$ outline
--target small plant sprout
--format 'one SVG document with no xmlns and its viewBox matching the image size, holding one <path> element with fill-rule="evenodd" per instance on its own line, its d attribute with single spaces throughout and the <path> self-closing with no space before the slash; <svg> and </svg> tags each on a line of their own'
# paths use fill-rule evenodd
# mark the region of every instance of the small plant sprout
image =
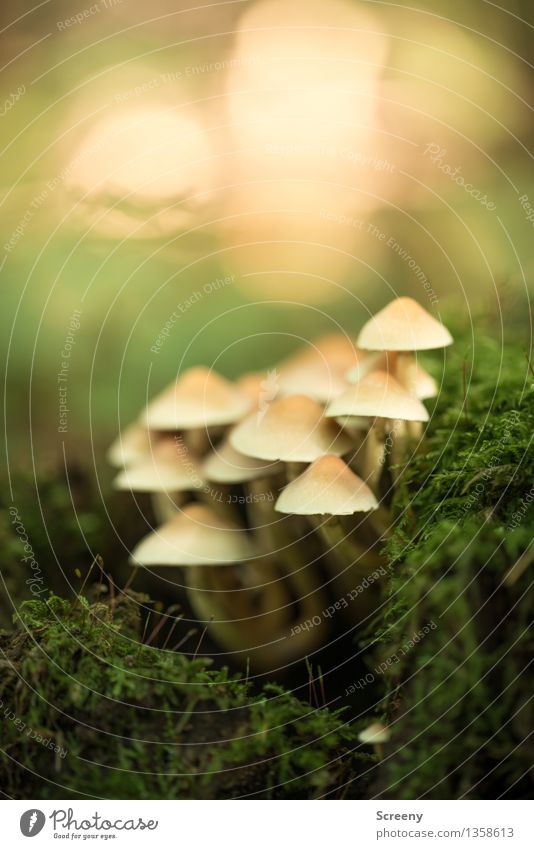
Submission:
<svg viewBox="0 0 534 849">
<path fill-rule="evenodd" d="M 187 595 L 195 612 L 220 644 L 256 669 L 267 670 L 273 662 L 290 663 L 318 648 L 330 624 L 321 614 L 333 590 L 350 591 L 383 562 L 380 546 L 391 522 L 387 509 L 377 501 L 384 468 L 396 484 L 390 453 L 401 462 L 405 453 L 404 429 L 429 420 L 422 401 L 437 394 L 436 382 L 415 360 L 414 352 L 451 344 L 447 329 L 410 298 L 399 298 L 366 323 L 355 344 L 343 334 L 325 335 L 269 370 L 245 373 L 233 383 L 204 365 L 189 369 L 150 403 L 139 420 L 117 439 L 108 453 L 111 464 L 123 467 L 113 483 L 117 489 L 151 492 L 160 525 L 133 550 L 133 562 L 146 567 L 178 567 L 188 570 Z M 376 587 L 350 607 L 354 622 L 374 609 Z M 314 628 L 298 628 L 305 619 L 314 619 Z"/>
</svg>

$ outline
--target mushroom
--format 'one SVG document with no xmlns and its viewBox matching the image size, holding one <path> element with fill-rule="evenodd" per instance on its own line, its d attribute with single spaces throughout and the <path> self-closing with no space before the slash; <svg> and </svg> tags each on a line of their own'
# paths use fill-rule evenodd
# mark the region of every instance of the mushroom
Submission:
<svg viewBox="0 0 534 849">
<path fill-rule="evenodd" d="M 181 430 L 189 431 L 229 425 L 235 423 L 247 413 L 250 407 L 250 399 L 231 383 L 214 371 L 203 366 L 199 366 L 187 370 L 147 406 L 144 416 L 147 427 L 154 430 L 171 431 Z"/>
<path fill-rule="evenodd" d="M 191 503 L 178 512 L 174 517 L 142 540 L 133 551 L 131 557 L 132 562 L 145 566 L 155 565 L 164 566 L 208 566 L 234 563 L 248 560 L 256 556 L 256 552 L 248 535 L 237 525 L 222 518 L 206 505 Z"/>
<path fill-rule="evenodd" d="M 409 421 L 428 421 L 428 412 L 419 399 L 407 392 L 392 375 L 384 371 L 373 371 L 359 382 L 348 389 L 341 395 L 330 403 L 326 410 L 326 417 L 355 416 L 362 416 L 371 418 L 398 419 Z"/>
<path fill-rule="evenodd" d="M 153 448 L 152 452 L 146 457 L 122 470 L 112 482 L 115 489 L 145 492 L 180 492 L 202 488 L 203 483 L 197 463 L 190 455 L 179 447 L 174 438 L 166 436 L 162 438 Z"/>
<path fill-rule="evenodd" d="M 250 651 L 258 668 L 266 668 L 276 660 L 288 661 L 318 645 L 323 627 L 288 630 L 295 618 L 322 623 L 324 566 L 336 565 L 331 552 L 342 560 L 333 580 L 344 580 L 354 568 L 370 567 L 385 527 L 382 516 L 384 510 L 367 484 L 378 485 L 386 454 L 386 432 L 392 425 L 396 433 L 429 419 L 422 401 L 437 394 L 437 383 L 419 366 L 412 353 L 452 343 L 448 330 L 410 298 L 397 298 L 364 326 L 356 347 L 342 334 L 325 336 L 268 372 L 245 374 L 233 384 L 204 365 L 186 370 L 148 405 L 140 421 L 126 428 L 107 453 L 111 463 L 122 468 L 114 483 L 117 489 L 148 490 L 164 523 L 137 545 L 131 557 L 136 564 L 185 567 L 197 584 L 186 588 L 192 605 L 224 646 L 236 652 Z M 248 531 L 229 507 L 237 486 L 244 488 Z M 192 490 L 196 501 L 180 510 L 171 495 Z M 287 484 L 275 503 L 273 494 L 281 485 L 284 473 Z M 317 553 L 317 533 L 328 546 Z M 391 445 L 394 452 L 400 444 L 397 436 Z M 364 444 L 362 469 L 359 448 Z"/>
<path fill-rule="evenodd" d="M 378 504 L 374 495 L 367 485 L 351 470 L 341 458 L 331 455 L 326 455 L 316 460 L 298 477 L 292 481 L 284 488 L 275 505 L 275 509 L 279 512 L 303 515 L 326 515 L 335 516 L 349 515 L 359 512 L 367 512 L 377 508 Z"/>
<path fill-rule="evenodd" d="M 390 739 L 390 731 L 381 721 L 375 721 L 366 728 L 361 731 L 358 735 L 359 741 L 365 744 L 372 745 L 379 760 L 383 760 L 383 744 L 388 742 Z"/>
<path fill-rule="evenodd" d="M 369 550 L 346 532 L 340 522 L 339 517 L 378 510 L 378 503 L 372 491 L 346 464 L 340 457 L 326 455 L 313 462 L 301 475 L 289 483 L 282 492 L 274 506 L 277 512 L 309 516 L 313 525 L 327 546 L 327 553 L 334 551 L 347 567 L 360 572 L 362 565 L 367 571 L 371 559 Z M 327 515 L 327 520 L 321 520 L 317 517 Z"/>
<path fill-rule="evenodd" d="M 420 400 L 425 400 L 436 396 L 438 392 L 437 384 L 433 377 L 416 361 L 412 354 L 397 353 L 396 356 L 394 376 L 408 391 Z M 391 363 L 391 353 L 383 352 L 378 354 L 366 356 L 346 373 L 346 378 L 349 383 L 357 383 L 371 372 L 377 370 L 388 371 L 388 367 Z"/>
<path fill-rule="evenodd" d="M 341 455 L 349 451 L 352 444 L 349 438 L 342 433 L 336 424 L 325 419 L 322 407 L 316 402 L 302 395 L 295 395 L 273 401 L 261 417 L 256 412 L 248 416 L 231 431 L 229 439 L 232 446 L 239 452 L 249 456 L 266 460 L 290 462 L 311 462 L 326 453 Z"/>
<path fill-rule="evenodd" d="M 314 400 L 321 402 L 327 402 L 341 393 L 347 387 L 346 371 L 354 366 L 359 354 L 352 342 L 342 334 L 332 334 L 317 339 L 307 348 L 298 352 L 279 366 L 279 383 L 280 393 L 284 395 L 305 394 Z"/>
<path fill-rule="evenodd" d="M 408 392 L 386 371 L 373 371 L 329 404 L 325 414 L 330 417 L 351 416 L 364 416 L 373 419 L 368 431 L 363 472 L 366 479 L 372 483 L 377 483 L 384 458 L 384 444 L 386 424 L 387 420 L 426 422 L 429 418 L 427 410 L 419 400 Z"/>
<path fill-rule="evenodd" d="M 107 459 L 110 465 L 119 468 L 126 467 L 141 461 L 147 457 L 150 453 L 153 442 L 158 439 L 158 434 L 152 433 L 140 423 L 134 422 L 126 427 L 116 438 L 108 450 L 107 455 Z"/>
<path fill-rule="evenodd" d="M 175 494 L 201 489 L 204 484 L 196 461 L 183 443 L 177 441 L 175 437 L 163 436 L 155 445 L 148 456 L 122 470 L 112 482 L 115 489 L 133 492 L 151 492 L 154 512 L 158 520 L 163 522 L 173 517 L 180 503 Z"/>
<path fill-rule="evenodd" d="M 419 303 L 408 297 L 400 297 L 391 302 L 368 321 L 362 329 L 356 342 L 361 349 L 382 352 L 386 360 L 385 366 L 382 357 L 380 367 L 390 372 L 406 388 L 420 398 L 433 397 L 437 392 L 437 387 L 430 376 L 418 368 L 413 352 L 434 349 L 450 345 L 453 341 L 452 336 L 444 325 L 428 313 Z M 407 432 L 415 436 L 421 436 L 421 425 L 407 425 Z M 400 352 L 404 352 L 404 358 L 399 358 Z"/>
<path fill-rule="evenodd" d="M 266 552 L 272 544 L 270 537 L 270 526 L 272 519 L 272 508 L 267 495 L 273 500 L 272 490 L 273 484 L 284 469 L 282 463 L 261 460 L 242 454 L 234 449 L 228 437 L 205 458 L 202 467 L 202 474 L 208 480 L 226 486 L 240 484 L 250 492 L 242 497 L 255 532 L 262 537 Z"/>
<path fill-rule="evenodd" d="M 280 463 L 262 460 L 237 452 L 227 437 L 220 445 L 213 449 L 211 453 L 207 455 L 202 465 L 202 474 L 207 480 L 224 484 L 234 484 L 247 482 L 273 475 L 281 471 L 283 467 Z"/>
<path fill-rule="evenodd" d="M 176 566 L 187 567 L 196 586 L 187 585 L 186 591 L 194 610 L 214 634 L 220 643 L 233 651 L 250 652 L 257 668 L 266 669 L 275 662 L 288 660 L 315 645 L 320 636 L 303 631 L 300 639 L 290 639 L 285 633 L 289 628 L 296 604 L 291 576 L 282 575 L 277 568 L 268 562 L 253 564 L 247 562 L 258 556 L 255 544 L 242 527 L 221 518 L 209 507 L 197 504 L 189 504 L 171 520 L 143 539 L 132 553 L 131 562 L 145 566 Z M 316 615 L 322 608 L 316 595 L 310 592 L 302 601 L 300 614 L 304 619 Z M 252 637 L 258 642 L 254 647 L 247 647 L 247 641 Z"/>
<path fill-rule="evenodd" d="M 401 351 L 409 352 L 433 349 L 447 346 L 453 343 L 452 336 L 442 323 L 431 316 L 418 302 L 408 297 L 400 297 L 391 302 L 368 321 L 361 330 L 357 340 L 357 346 L 363 350 L 397 352 Z"/>
</svg>

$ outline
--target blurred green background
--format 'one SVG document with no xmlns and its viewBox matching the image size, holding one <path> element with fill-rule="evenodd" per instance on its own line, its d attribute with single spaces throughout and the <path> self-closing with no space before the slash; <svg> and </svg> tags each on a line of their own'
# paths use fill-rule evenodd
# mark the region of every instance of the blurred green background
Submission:
<svg viewBox="0 0 534 849">
<path fill-rule="evenodd" d="M 529 329 L 534 203 L 532 97 L 533 8 L 529 2 L 508 2 L 504 8 L 479 0 L 466 4 L 337 2 L 231 2 L 212 5 L 101 0 L 91 5 L 51 1 L 34 8 L 7 0 L 2 6 L 3 48 L 0 180 L 3 210 L 1 335 L 5 365 L 7 445 L 10 464 L 41 463 L 52 457 L 94 460 L 99 474 L 108 477 L 103 451 L 118 430 L 135 417 L 145 402 L 187 365 L 203 362 L 230 376 L 271 365 L 302 342 L 339 328 L 354 335 L 369 313 L 397 294 L 411 294 L 427 307 L 467 325 L 479 311 L 502 316 L 504 345 L 508 313 L 525 314 L 525 348 Z M 157 353 L 151 350 L 172 313 L 180 314 Z M 66 429 L 60 430 L 59 386 L 66 387 Z M 67 367 L 63 367 L 66 340 L 71 344 Z"/>
</svg>

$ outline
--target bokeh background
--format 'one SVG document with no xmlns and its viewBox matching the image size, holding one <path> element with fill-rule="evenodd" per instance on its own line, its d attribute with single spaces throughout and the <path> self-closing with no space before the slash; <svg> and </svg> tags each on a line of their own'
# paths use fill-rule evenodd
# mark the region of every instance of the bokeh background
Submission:
<svg viewBox="0 0 534 849">
<path fill-rule="evenodd" d="M 528 0 L 396 3 L 355 0 L 254 0 L 205 3 L 121 0 L 20 2 L 4 0 L 2 7 L 1 199 L 3 224 L 0 263 L 2 283 L 1 336 L 7 395 L 7 447 L 10 464 L 38 465 L 53 457 L 93 460 L 100 478 L 109 480 L 103 450 L 120 428 L 185 366 L 202 361 L 228 375 L 271 365 L 302 342 L 339 327 L 354 334 L 370 312 L 397 294 L 411 294 L 436 315 L 453 315 L 466 326 L 479 311 L 505 317 L 513 311 L 528 314 L 533 261 L 534 181 L 532 163 L 533 9 Z"/>
</svg>

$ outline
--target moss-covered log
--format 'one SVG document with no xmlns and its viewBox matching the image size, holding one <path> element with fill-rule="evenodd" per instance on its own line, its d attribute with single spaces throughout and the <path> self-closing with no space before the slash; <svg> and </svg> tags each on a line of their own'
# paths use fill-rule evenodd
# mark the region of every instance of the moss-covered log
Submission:
<svg viewBox="0 0 534 849">
<path fill-rule="evenodd" d="M 534 642 L 532 631 L 532 565 L 534 561 L 534 378 L 522 348 L 508 347 L 504 359 L 499 346 L 487 338 L 476 341 L 477 360 L 473 371 L 453 354 L 447 368 L 443 389 L 426 436 L 406 470 L 394 500 L 395 530 L 386 547 L 391 581 L 386 609 L 370 639 L 375 645 L 375 661 L 383 671 L 386 687 L 385 718 L 391 725 L 392 739 L 381 767 L 378 792 L 393 798 L 530 798 L 534 790 L 531 768 L 534 759 L 531 670 Z"/>
</svg>

